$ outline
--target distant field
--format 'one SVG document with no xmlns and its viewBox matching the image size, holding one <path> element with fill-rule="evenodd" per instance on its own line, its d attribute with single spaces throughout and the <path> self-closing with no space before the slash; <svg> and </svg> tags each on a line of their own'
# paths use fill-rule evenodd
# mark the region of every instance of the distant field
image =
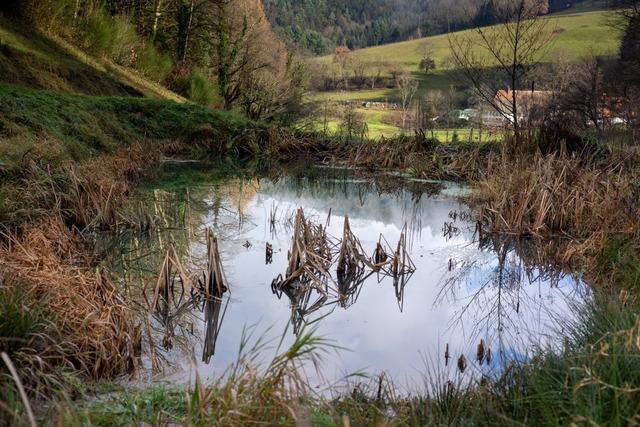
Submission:
<svg viewBox="0 0 640 427">
<path fill-rule="evenodd" d="M 355 109 L 358 113 L 363 115 L 368 125 L 368 138 L 373 139 L 378 139 L 383 136 L 386 137 L 393 137 L 401 132 L 400 128 L 391 124 L 384 123 L 385 117 L 394 113 L 391 112 L 361 108 Z M 338 117 L 339 111 L 336 111 L 328 117 L 325 130 L 324 120 L 318 119 L 313 122 L 313 127 L 318 131 L 325 131 L 334 136 L 338 131 L 340 121 Z"/>
<path fill-rule="evenodd" d="M 367 63 L 373 64 L 385 61 L 394 61 L 413 74 L 420 82 L 418 97 L 429 90 L 445 90 L 455 83 L 455 71 L 451 69 L 448 35 L 440 35 L 432 37 L 373 47 L 353 51 L 351 55 Z M 549 16 L 548 31 L 554 31 L 552 42 L 546 52 L 546 58 L 550 57 L 554 51 L 563 51 L 576 58 L 583 57 L 593 52 L 599 56 L 610 57 L 617 53 L 619 41 L 619 33 L 610 27 L 607 21 L 607 11 L 587 11 L 561 14 Z M 392 88 L 348 92 L 332 92 L 313 94 L 310 99 L 319 100 L 325 99 L 338 100 L 397 100 L 397 91 Z M 427 74 L 418 71 L 422 48 L 428 42 L 434 53 L 437 68 L 434 72 Z M 332 55 L 314 59 L 315 61 L 328 62 L 332 61 Z M 472 29 L 458 33 L 457 35 L 474 35 Z"/>
<path fill-rule="evenodd" d="M 447 91 L 460 82 L 457 73 L 452 67 L 449 46 L 449 34 L 431 37 L 352 51 L 351 55 L 367 64 L 371 64 L 369 74 L 377 73 L 377 64 L 393 62 L 409 72 L 420 82 L 415 98 L 424 97 L 427 92 L 434 90 Z M 575 9 L 547 17 L 549 21 L 547 30 L 553 32 L 552 40 L 541 61 L 547 60 L 557 51 L 562 51 L 570 57 L 578 58 L 593 54 L 606 58 L 613 57 L 617 54 L 620 36 L 618 32 L 609 25 L 607 11 L 593 10 L 599 4 L 593 2 Z M 376 101 L 385 102 L 398 102 L 398 93 L 396 89 L 379 88 L 354 91 L 318 92 L 307 95 L 307 99 L 312 102 Z M 368 123 L 370 139 L 400 133 L 400 129 L 380 121 L 381 116 L 366 109 L 361 109 Z M 432 50 L 437 68 L 428 74 L 418 71 L 418 67 L 424 46 L 427 42 Z M 458 130 L 459 140 L 469 140 L 470 130 Z M 312 61 L 330 63 L 333 59 L 332 55 L 316 58 Z M 338 128 L 338 120 L 336 116 L 327 127 L 333 132 Z M 457 90 L 454 95 L 459 101 L 467 98 L 469 94 Z M 458 35 L 475 37 L 473 30 L 468 30 L 453 35 Z M 438 138 L 442 140 L 446 139 L 446 131 L 438 131 Z M 383 68 L 383 75 L 389 71 Z"/>
<path fill-rule="evenodd" d="M 478 129 L 464 128 L 454 128 L 450 129 L 437 129 L 427 132 L 428 136 L 432 136 L 443 142 L 451 142 L 455 141 L 464 142 L 477 142 L 498 141 L 502 139 L 502 132 L 499 130 L 484 129 L 481 133 Z M 392 124 L 388 123 L 391 116 L 399 114 L 397 111 L 383 111 L 363 108 L 359 108 L 355 110 L 363 115 L 368 125 L 368 130 L 367 137 L 370 139 L 379 139 L 384 136 L 388 138 L 402 134 L 401 128 Z M 323 120 L 318 119 L 313 122 L 314 129 L 321 132 L 325 131 L 331 135 L 337 135 L 340 121 L 336 114 L 327 118 L 326 129 Z"/>
</svg>

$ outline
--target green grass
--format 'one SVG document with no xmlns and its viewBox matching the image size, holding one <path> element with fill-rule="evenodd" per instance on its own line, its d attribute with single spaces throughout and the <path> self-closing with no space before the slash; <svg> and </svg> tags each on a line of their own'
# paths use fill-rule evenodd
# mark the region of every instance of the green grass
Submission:
<svg viewBox="0 0 640 427">
<path fill-rule="evenodd" d="M 398 114 L 396 111 L 388 111 L 359 108 L 355 110 L 363 116 L 368 125 L 368 138 L 373 139 L 378 139 L 382 137 L 392 137 L 401 133 L 401 129 L 393 124 L 388 123 L 391 115 Z M 340 122 L 339 109 L 329 116 L 326 125 L 327 134 L 334 135 L 338 133 Z M 317 117 L 313 122 L 313 129 L 320 132 L 325 131 L 323 119 Z"/>
<path fill-rule="evenodd" d="M 43 333 L 48 327 L 47 321 L 40 306 L 31 310 L 23 304 L 25 297 L 24 293 L 18 290 L 9 290 L 4 288 L 0 281 L 0 351 L 5 352 L 10 356 L 15 352 L 22 348 L 27 343 L 37 334 Z M 5 367 L 0 365 L 0 372 Z"/>
<path fill-rule="evenodd" d="M 151 388 L 141 391 L 121 391 L 101 401 L 68 406 L 64 425 L 131 425 L 165 423 L 170 421 L 186 425 L 241 425 L 251 422 L 260 422 L 270 425 L 299 425 L 293 416 L 307 413 L 312 425 L 341 426 L 347 423 L 354 426 L 375 425 L 410 426 L 435 425 L 602 425 L 613 426 L 636 425 L 640 408 L 640 347 L 636 340 L 640 320 L 638 303 L 610 295 L 608 291 L 596 294 L 593 300 L 580 309 L 578 320 L 572 321 L 558 320 L 557 327 L 563 330 L 565 341 L 556 343 L 556 351 L 541 350 L 530 363 L 510 365 L 499 379 L 484 378 L 476 382 L 438 380 L 438 372 L 424 372 L 422 378 L 430 384 L 430 390 L 415 391 L 407 396 L 386 379 L 379 383 L 377 376 L 361 379 L 348 387 L 348 392 L 336 395 L 329 400 L 320 398 L 309 389 L 283 402 L 278 383 L 269 380 L 283 375 L 279 365 L 273 364 L 257 378 L 248 379 L 243 373 L 203 389 Z M 325 347 L 320 343 L 300 350 L 293 347 L 284 353 L 287 360 L 316 357 Z M 285 375 L 298 375 L 294 371 L 285 371 Z M 286 411 L 284 407 L 293 408 L 293 412 Z M 258 352 L 265 348 L 257 346 Z"/>
<path fill-rule="evenodd" d="M 209 109 L 192 104 L 184 104 L 168 101 L 145 98 L 123 97 L 94 97 L 0 85 L 0 136 L 5 141 L 0 147 L 0 166 L 14 163 L 37 145 L 63 143 L 63 157 L 77 160 L 135 142 L 147 140 L 180 140 L 189 139 L 193 133 L 204 127 L 210 127 L 214 134 L 237 131 L 252 126 L 251 122 L 233 113 Z"/>
<path fill-rule="evenodd" d="M 171 388 L 160 386 L 156 386 L 142 390 L 134 390 L 120 391 L 114 397 L 93 403 L 87 408 L 78 408 L 64 417 L 65 425 L 121 426 L 140 425 L 145 424 L 156 425 L 161 420 L 179 420 L 185 417 L 187 406 L 187 391 L 177 388 Z"/>
<path fill-rule="evenodd" d="M 180 143 L 181 152 L 198 153 L 204 155 L 231 155 L 260 152 L 260 133 L 264 126 L 234 113 L 210 109 L 193 104 L 146 98 L 126 97 L 100 97 L 27 89 L 21 87 L 0 85 L 0 222 L 7 220 L 4 216 L 32 210 L 30 194 L 21 191 L 26 175 L 35 180 L 34 171 L 41 171 L 45 175 L 59 171 L 72 162 L 83 162 L 97 155 L 109 153 L 132 144 Z"/>
<path fill-rule="evenodd" d="M 367 63 L 377 63 L 383 61 L 393 61 L 398 63 L 406 70 L 412 73 L 420 82 L 418 98 L 431 90 L 446 90 L 456 82 L 456 73 L 450 66 L 449 35 L 439 35 L 437 36 L 368 48 L 353 51 L 351 55 Z M 550 22 L 548 31 L 556 30 L 551 43 L 543 60 L 550 58 L 554 51 L 566 51 L 571 57 L 578 58 L 594 53 L 608 58 L 617 54 L 619 39 L 618 31 L 611 28 L 606 11 L 576 11 L 570 13 L 551 15 L 547 18 Z M 349 92 L 331 92 L 311 95 L 311 100 L 398 100 L 397 90 L 391 89 L 377 89 Z M 421 56 L 422 47 L 427 41 L 433 50 L 437 68 L 432 73 L 426 74 L 417 70 Z M 332 56 L 325 56 L 314 60 L 327 63 L 332 62 Z M 455 35 L 476 37 L 471 29 Z"/>
<path fill-rule="evenodd" d="M 498 130 L 488 130 L 484 129 L 481 135 L 478 129 L 464 128 L 454 128 L 452 129 L 436 129 L 428 132 L 429 136 L 433 132 L 433 136 L 442 142 L 455 142 L 456 138 L 460 143 L 469 142 L 477 143 L 501 141 L 503 137 L 503 133 Z"/>
<path fill-rule="evenodd" d="M 390 138 L 402 134 L 401 128 L 393 124 L 392 116 L 396 115 L 395 120 L 400 120 L 401 112 L 393 110 L 379 110 L 363 108 L 359 108 L 355 110 L 362 115 L 368 126 L 368 139 L 378 140 L 382 137 Z M 440 141 L 445 143 L 458 141 L 459 142 L 472 142 L 476 143 L 502 140 L 502 131 L 493 129 L 484 129 L 481 134 L 478 129 L 464 128 L 459 128 L 441 129 L 435 129 L 427 131 L 428 135 L 436 138 Z M 327 121 L 327 132 L 331 135 L 337 135 L 340 122 L 339 109 L 331 115 Z M 313 129 L 320 132 L 324 131 L 324 124 L 322 118 L 316 118 L 313 122 Z"/>
</svg>

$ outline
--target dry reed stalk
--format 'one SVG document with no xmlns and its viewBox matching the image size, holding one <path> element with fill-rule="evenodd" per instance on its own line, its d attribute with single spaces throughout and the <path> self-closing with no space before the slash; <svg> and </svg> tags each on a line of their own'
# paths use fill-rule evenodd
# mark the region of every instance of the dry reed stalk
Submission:
<svg viewBox="0 0 640 427">
<path fill-rule="evenodd" d="M 265 264 L 271 264 L 273 261 L 273 248 L 272 244 L 268 243 L 266 243 L 265 252 Z"/>
<path fill-rule="evenodd" d="M 295 216 L 291 249 L 288 253 L 288 265 L 284 279 L 276 279 L 272 284 L 273 289 L 282 289 L 299 283 L 305 286 L 313 286 L 318 292 L 326 294 L 328 286 L 326 279 L 331 276 L 328 271 L 332 262 L 332 256 L 330 243 L 325 230 L 322 226 L 307 220 L 302 209 L 298 209 Z"/>
<path fill-rule="evenodd" d="M 406 241 L 407 225 L 405 224 L 402 230 L 397 244 L 395 250 L 390 248 L 392 247 L 381 233 L 369 266 L 375 271 L 383 273 L 396 279 L 402 276 L 408 276 L 414 273 L 416 268 L 410 256 L 406 247 Z"/>
<path fill-rule="evenodd" d="M 302 325 L 316 322 L 330 313 L 325 314 L 310 322 L 307 317 L 321 308 L 336 303 L 345 309 L 356 302 L 363 284 L 371 275 L 377 272 L 392 277 L 399 305 L 402 311 L 404 287 L 415 269 L 406 247 L 406 239 L 407 225 L 404 228 L 394 251 L 381 234 L 373 259 L 366 256 L 360 242 L 351 230 L 348 216 L 344 220 L 342 239 L 338 241 L 331 241 L 323 227 L 306 219 L 302 209 L 298 209 L 295 216 L 291 248 L 288 253 L 288 265 L 284 278 L 281 274 L 272 281 L 272 290 L 279 298 L 285 293 L 290 300 L 292 309 L 292 321 L 294 333 L 298 333 Z M 336 279 L 332 277 L 331 268 L 336 264 Z M 336 253 L 331 248 L 339 248 Z M 383 241 L 388 249 L 383 248 Z"/>
<path fill-rule="evenodd" d="M 207 251 L 208 257 L 207 270 L 205 274 L 204 290 L 205 300 L 205 334 L 202 359 L 205 363 L 209 363 L 211 358 L 215 353 L 215 346 L 226 311 L 228 300 L 222 312 L 223 295 L 230 289 L 224 272 L 218 246 L 218 242 L 212 230 L 208 228 L 207 233 Z"/>
<path fill-rule="evenodd" d="M 348 216 L 345 216 L 343 228 L 343 234 L 338 257 L 337 274 L 339 279 L 343 280 L 360 276 L 364 272 L 366 260 L 363 249 L 360 242 L 351 230 Z"/>
<path fill-rule="evenodd" d="M 174 244 L 172 243 L 166 253 L 154 289 L 153 297 L 149 306 L 150 309 L 167 316 L 172 308 L 179 308 L 185 301 L 185 296 L 191 294 L 192 281 L 188 273 L 181 263 Z M 180 295 L 176 302 L 176 294 Z"/>
<path fill-rule="evenodd" d="M 303 323 L 309 324 L 317 321 L 325 316 L 321 316 L 313 321 L 308 321 L 305 317 L 323 307 L 329 299 L 330 293 L 338 293 L 332 277 L 329 270 L 333 262 L 332 245 L 323 227 L 306 219 L 302 209 L 298 209 L 295 215 L 291 248 L 288 253 L 288 264 L 284 279 L 281 274 L 272 281 L 272 290 L 280 298 L 284 292 L 291 301 L 293 330 L 296 335 L 301 330 Z"/>
<path fill-rule="evenodd" d="M 119 149 L 109 154 L 104 154 L 81 164 L 71 162 L 63 163 L 57 166 L 44 165 L 28 156 L 24 160 L 21 179 L 16 181 L 12 197 L 16 199 L 21 209 L 11 212 L 0 212 L 0 219 L 17 226 L 32 224 L 54 214 L 61 214 L 66 221 L 81 229 L 90 228 L 106 229 L 135 228 L 146 226 L 132 218 L 131 212 L 125 211 L 124 202 L 132 192 L 131 187 L 149 173 L 159 163 L 161 154 L 175 150 L 175 146 L 168 144 L 160 144 L 148 145 L 134 144 L 128 147 Z"/>
<path fill-rule="evenodd" d="M 518 235 L 545 237 L 570 237 L 572 242 L 559 257 L 567 261 L 578 256 L 593 256 L 601 249 L 607 235 L 625 236 L 632 239 L 640 224 L 637 214 L 637 200 L 640 195 L 636 183 L 640 175 L 637 165 L 613 158 L 604 164 L 586 164 L 578 157 L 547 156 L 537 155 L 532 159 L 517 160 L 499 166 L 479 184 L 471 200 L 479 209 L 478 219 L 488 231 Z"/>
</svg>

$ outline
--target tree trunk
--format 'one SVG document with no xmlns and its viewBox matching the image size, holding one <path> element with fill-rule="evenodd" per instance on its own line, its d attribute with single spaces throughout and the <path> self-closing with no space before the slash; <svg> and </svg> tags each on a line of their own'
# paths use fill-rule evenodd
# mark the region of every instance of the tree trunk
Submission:
<svg viewBox="0 0 640 427">
<path fill-rule="evenodd" d="M 159 21 L 159 19 L 161 15 L 162 0 L 157 0 L 154 12 L 154 20 L 152 28 L 152 40 L 155 41 L 157 33 Z"/>
</svg>

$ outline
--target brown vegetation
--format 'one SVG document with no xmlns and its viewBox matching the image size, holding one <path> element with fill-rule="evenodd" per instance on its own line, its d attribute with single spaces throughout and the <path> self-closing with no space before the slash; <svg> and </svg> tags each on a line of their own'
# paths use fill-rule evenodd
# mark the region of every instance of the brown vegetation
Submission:
<svg viewBox="0 0 640 427">
<path fill-rule="evenodd" d="M 49 147 L 41 147 L 23 156 L 19 178 L 12 187 L 8 189 L 7 199 L 17 204 L 14 208 L 0 213 L 7 224 L 24 225 L 29 222 L 33 223 L 58 213 L 64 221 L 80 228 L 119 228 L 123 226 L 134 226 L 130 219 L 118 211 L 123 201 L 130 193 L 132 184 L 144 177 L 158 163 L 161 152 L 173 152 L 177 145 L 156 145 L 153 149 L 146 145 L 137 144 L 118 150 L 111 154 L 100 156 L 80 164 L 65 162 L 58 166 L 54 166 L 55 148 L 58 143 L 50 140 Z"/>
<path fill-rule="evenodd" d="M 578 156 L 546 155 L 539 154 L 507 162 L 501 162 L 479 181 L 471 200 L 479 209 L 478 218 L 492 232 L 527 236 L 568 238 L 568 245 L 561 255 L 562 261 L 569 262 L 579 256 L 598 256 L 607 238 L 615 237 L 627 241 L 638 241 L 637 202 L 640 196 L 637 184 L 640 174 L 636 152 L 625 152 L 598 163 L 587 162 Z"/>
<path fill-rule="evenodd" d="M 93 378 L 109 377 L 131 370 L 134 366 L 134 349 L 138 338 L 129 310 L 107 273 L 99 269 L 95 270 L 90 267 L 93 263 L 81 236 L 64 225 L 60 218 L 51 217 L 20 234 L 5 234 L 0 249 L 0 258 L 2 262 L 0 269 L 3 290 L 18 289 L 27 296 L 23 301 L 34 310 L 43 301 L 47 301 L 43 308 L 48 318 L 53 319 L 52 331 L 56 334 L 51 345 L 41 349 L 24 348 L 14 358 L 19 363 L 21 374 L 37 376 L 37 372 L 55 365 L 60 365 L 77 370 Z"/>
<path fill-rule="evenodd" d="M 124 212 L 123 206 L 133 184 L 143 177 L 158 160 L 161 150 L 169 151 L 176 146 L 165 145 L 152 150 L 136 145 L 99 157 L 78 165 L 64 163 L 58 167 L 40 164 L 37 150 L 24 157 L 24 166 L 20 178 L 10 190 L 22 208 L 6 214 L 8 219 L 0 236 L 0 291 L 4 294 L 21 293 L 20 303 L 29 314 L 41 312 L 44 319 L 11 356 L 28 388 L 33 392 L 51 392 L 53 386 L 64 381 L 60 374 L 64 370 L 95 378 L 111 377 L 132 371 L 140 354 L 141 329 L 135 323 L 133 314 L 107 272 L 98 267 L 93 242 L 81 233 L 82 229 L 115 229 L 123 227 L 139 227 L 140 223 Z"/>
</svg>

